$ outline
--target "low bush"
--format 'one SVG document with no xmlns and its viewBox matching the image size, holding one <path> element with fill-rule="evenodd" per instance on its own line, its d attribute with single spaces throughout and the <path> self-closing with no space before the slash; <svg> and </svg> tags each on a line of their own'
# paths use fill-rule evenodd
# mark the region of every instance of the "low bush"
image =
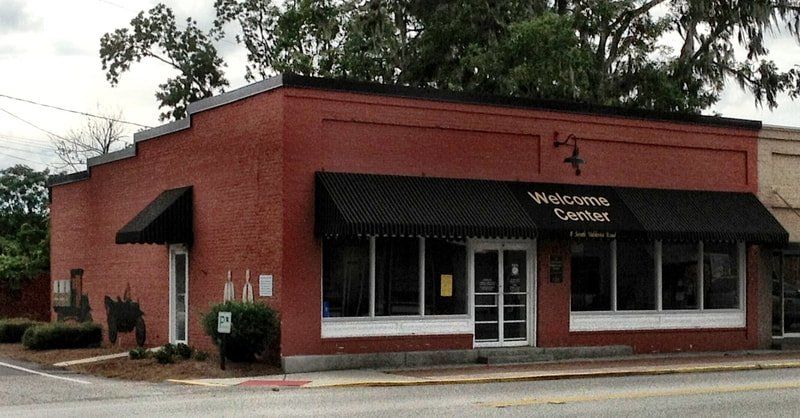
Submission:
<svg viewBox="0 0 800 418">
<path fill-rule="evenodd" d="M 184 359 L 189 359 L 191 358 L 194 351 L 191 347 L 186 344 L 182 343 L 180 343 L 175 346 L 175 351 L 177 355 Z"/>
<path fill-rule="evenodd" d="M 149 357 L 149 353 L 146 348 L 140 347 L 135 348 L 129 351 L 129 358 L 133 360 L 138 360 L 145 359 Z"/>
<path fill-rule="evenodd" d="M 21 341 L 22 337 L 27 329 L 33 326 L 42 325 L 45 323 L 24 318 L 12 318 L 10 319 L 4 319 L 0 320 L 0 343 L 18 343 Z"/>
<path fill-rule="evenodd" d="M 195 361 L 202 362 L 206 361 L 209 357 L 209 353 L 202 351 L 196 351 L 193 357 Z"/>
<path fill-rule="evenodd" d="M 65 348 L 75 348 L 96 347 L 100 346 L 102 339 L 102 328 L 97 324 L 89 322 L 78 324 L 71 324 L 60 322 L 46 324 L 29 327 L 23 335 L 22 340 L 23 345 L 28 349 L 39 350 Z"/>
<path fill-rule="evenodd" d="M 154 352 L 153 356 L 159 364 L 170 364 L 175 362 L 174 352 L 170 350 L 165 350 L 162 346 L 162 349 Z"/>
<path fill-rule="evenodd" d="M 176 354 L 176 346 L 170 343 L 165 343 L 167 344 L 162 345 L 159 351 L 162 352 L 166 353 L 166 355 L 173 356 Z"/>
<path fill-rule="evenodd" d="M 227 358 L 235 362 L 247 362 L 252 361 L 258 356 L 265 354 L 268 348 L 275 350 L 279 337 L 279 323 L 276 312 L 262 303 L 254 303 L 229 301 L 224 303 L 213 306 L 209 312 L 203 316 L 202 320 L 205 333 L 210 336 L 215 344 L 219 346 L 224 335 L 217 332 L 217 318 L 219 312 L 231 312 L 231 333 L 226 335 L 225 352 Z"/>
</svg>

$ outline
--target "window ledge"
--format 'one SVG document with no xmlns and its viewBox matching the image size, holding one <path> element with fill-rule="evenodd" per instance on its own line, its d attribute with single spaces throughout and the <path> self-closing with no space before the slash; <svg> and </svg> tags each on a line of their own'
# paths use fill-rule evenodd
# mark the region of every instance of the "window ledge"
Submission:
<svg viewBox="0 0 800 418">
<path fill-rule="evenodd" d="M 425 317 L 415 317 L 411 318 L 347 318 L 323 319 L 321 326 L 321 338 L 330 338 L 373 337 L 382 336 L 444 335 L 461 334 L 473 334 L 473 326 L 469 317 L 451 317 L 447 318 Z"/>
<path fill-rule="evenodd" d="M 691 312 L 683 311 L 637 312 L 572 312 L 570 316 L 570 332 L 613 331 L 640 330 L 710 329 L 719 328 L 744 328 L 746 324 L 745 312 L 741 310 L 722 310 L 718 311 L 699 311 Z"/>
</svg>

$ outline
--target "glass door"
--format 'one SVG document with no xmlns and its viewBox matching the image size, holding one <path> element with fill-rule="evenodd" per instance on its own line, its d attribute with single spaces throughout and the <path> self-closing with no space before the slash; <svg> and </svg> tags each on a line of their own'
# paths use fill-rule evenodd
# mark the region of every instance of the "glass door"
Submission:
<svg viewBox="0 0 800 418">
<path fill-rule="evenodd" d="M 783 331 L 784 335 L 796 336 L 800 335 L 800 255 L 796 254 L 784 254 L 783 259 L 783 320 Z"/>
<path fill-rule="evenodd" d="M 188 264 L 188 252 L 181 246 L 173 246 L 170 250 L 170 339 L 171 343 L 187 343 L 188 339 Z"/>
<path fill-rule="evenodd" d="M 479 346 L 502 346 L 527 345 L 529 338 L 529 293 L 528 249 L 523 246 L 496 245 L 476 247 L 473 254 L 474 294 L 475 344 Z"/>
</svg>

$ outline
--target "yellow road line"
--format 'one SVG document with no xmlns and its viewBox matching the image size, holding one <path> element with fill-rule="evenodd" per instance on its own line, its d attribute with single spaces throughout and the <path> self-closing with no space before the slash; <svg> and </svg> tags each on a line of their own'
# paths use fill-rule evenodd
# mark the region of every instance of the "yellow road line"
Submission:
<svg viewBox="0 0 800 418">
<path fill-rule="evenodd" d="M 548 404 L 558 404 L 599 401 L 661 397 L 717 394 L 756 391 L 788 389 L 795 389 L 800 388 L 800 381 L 784 383 L 768 383 L 733 386 L 690 388 L 683 388 L 655 391 L 645 391 L 627 392 L 593 395 L 588 396 L 584 395 L 544 398 L 525 398 L 513 401 L 481 403 L 482 406 L 497 408 L 528 406 Z"/>
</svg>

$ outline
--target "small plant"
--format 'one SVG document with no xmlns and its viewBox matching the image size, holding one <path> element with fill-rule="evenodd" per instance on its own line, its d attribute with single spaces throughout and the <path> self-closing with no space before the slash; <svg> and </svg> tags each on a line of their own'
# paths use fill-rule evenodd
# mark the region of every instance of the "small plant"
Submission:
<svg viewBox="0 0 800 418">
<path fill-rule="evenodd" d="M 138 360 L 145 359 L 149 357 L 149 353 L 145 348 L 141 347 L 136 348 L 129 351 L 129 358 L 133 360 Z"/>
<path fill-rule="evenodd" d="M 163 345 L 159 351 L 167 353 L 170 356 L 174 356 L 176 353 L 176 346 L 170 343 L 168 343 Z"/>
<path fill-rule="evenodd" d="M 207 352 L 203 351 L 196 351 L 194 354 L 194 360 L 199 362 L 203 362 L 207 360 L 209 358 L 209 354 Z"/>
<path fill-rule="evenodd" d="M 184 359 L 189 359 L 191 358 L 194 351 L 191 347 L 186 344 L 182 343 L 180 343 L 175 346 L 175 351 L 177 355 Z"/>
<path fill-rule="evenodd" d="M 224 303 L 213 306 L 210 312 L 203 316 L 202 322 L 206 334 L 210 336 L 215 344 L 219 346 L 222 340 L 223 336 L 217 332 L 218 312 L 231 312 L 231 333 L 225 337 L 225 356 L 233 362 L 247 362 L 254 361 L 256 357 L 262 355 L 269 349 L 275 349 L 279 340 L 279 323 L 276 312 L 268 306 L 260 303 L 228 301 Z"/>
<path fill-rule="evenodd" d="M 71 324 L 60 322 L 40 325 L 29 327 L 23 335 L 22 340 L 23 345 L 28 349 L 39 350 L 65 348 L 74 348 L 99 347 L 102 341 L 102 328 L 97 324 L 89 322 L 78 324 Z"/>
<path fill-rule="evenodd" d="M 175 362 L 174 353 L 168 350 L 165 350 L 162 346 L 162 348 L 154 353 L 153 356 L 159 364 L 171 364 Z"/>
<path fill-rule="evenodd" d="M 12 318 L 10 319 L 6 319 L 0 320 L 0 343 L 16 343 L 20 342 L 26 330 L 31 327 L 44 324 L 45 323 L 24 318 Z"/>
</svg>

